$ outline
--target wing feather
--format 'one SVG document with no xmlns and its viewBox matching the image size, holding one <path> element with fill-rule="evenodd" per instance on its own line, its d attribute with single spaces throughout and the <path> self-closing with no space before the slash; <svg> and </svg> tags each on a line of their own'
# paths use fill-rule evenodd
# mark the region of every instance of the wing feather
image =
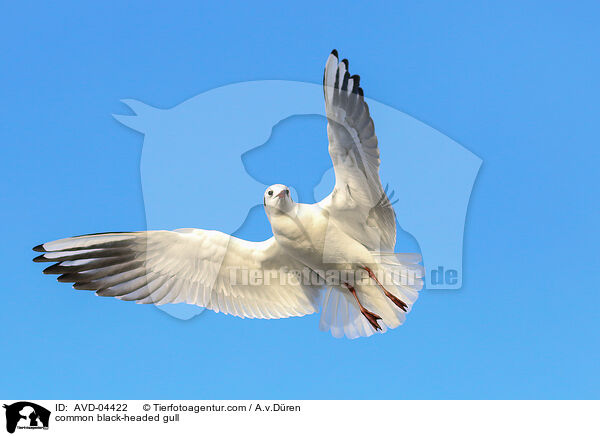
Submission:
<svg viewBox="0 0 600 436">
<path fill-rule="evenodd" d="M 396 236 L 395 214 L 386 192 L 382 187 L 379 175 L 380 158 L 377 139 L 368 106 L 365 101 L 359 75 L 351 76 L 349 72 L 349 65 L 346 59 L 339 61 L 337 51 L 333 50 L 326 63 L 323 82 L 328 126 L 329 150 L 334 167 L 336 182 L 333 192 L 321 202 L 320 206 L 328 211 L 331 217 L 352 236 L 371 249 L 393 250 Z"/>
<path fill-rule="evenodd" d="M 318 288 L 290 279 L 291 271 L 303 268 L 295 260 L 285 254 L 273 238 L 263 242 L 249 242 L 219 232 L 194 229 L 181 229 L 174 231 L 157 231 L 85 235 L 46 243 L 33 248 L 43 254 L 35 258 L 35 262 L 53 262 L 54 264 L 43 271 L 47 274 L 60 274 L 58 281 L 73 283 L 76 289 L 96 291 L 97 295 L 114 297 L 128 301 L 136 301 L 143 304 L 161 304 L 185 302 L 241 317 L 278 318 L 307 315 L 318 310 Z M 243 271 L 260 270 L 263 277 L 272 276 L 272 283 L 256 283 L 237 276 Z"/>
</svg>

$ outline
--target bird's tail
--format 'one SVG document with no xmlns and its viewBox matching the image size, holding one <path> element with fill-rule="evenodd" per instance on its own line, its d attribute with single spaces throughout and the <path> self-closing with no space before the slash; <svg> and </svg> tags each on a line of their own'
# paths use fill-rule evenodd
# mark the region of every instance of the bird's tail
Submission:
<svg viewBox="0 0 600 436">
<path fill-rule="evenodd" d="M 357 292 L 357 297 L 365 308 L 381 317 L 378 322 L 382 333 L 403 323 L 407 314 L 418 297 L 418 293 L 423 287 L 424 268 L 419 263 L 422 257 L 418 254 L 378 253 L 373 253 L 374 264 L 369 266 L 374 278 L 369 275 L 366 270 L 364 275 L 353 285 Z M 345 336 L 351 339 L 372 335 L 376 331 L 361 312 L 356 300 L 349 290 L 343 286 L 331 286 L 324 294 L 320 324 L 320 329 L 324 331 L 330 330 L 334 337 L 340 337 Z M 389 292 L 393 297 L 386 296 L 385 291 Z"/>
</svg>

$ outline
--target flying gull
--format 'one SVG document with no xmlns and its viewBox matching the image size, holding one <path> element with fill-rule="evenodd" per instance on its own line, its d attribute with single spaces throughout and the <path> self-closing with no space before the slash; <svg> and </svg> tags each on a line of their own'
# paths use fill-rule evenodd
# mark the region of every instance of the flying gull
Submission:
<svg viewBox="0 0 600 436">
<path fill-rule="evenodd" d="M 281 318 L 306 315 L 321 311 L 320 328 L 335 336 L 353 338 L 370 335 L 401 325 L 418 296 L 424 272 L 418 254 L 398 254 L 393 252 L 396 239 L 396 222 L 393 207 L 379 177 L 380 154 L 374 127 L 358 76 L 349 74 L 347 59 L 339 61 L 337 50 L 333 50 L 326 63 L 323 80 L 330 154 L 335 172 L 335 187 L 329 196 L 315 204 L 295 203 L 288 187 L 280 184 L 269 186 L 264 194 L 263 203 L 274 236 L 263 242 L 246 241 L 215 230 L 189 229 L 92 234 L 61 239 L 36 246 L 33 250 L 44 253 L 33 261 L 55 263 L 43 271 L 47 274 L 60 274 L 57 281 L 72 283 L 75 289 L 94 291 L 98 295 L 146 304 L 186 303 L 245 318 Z"/>
</svg>

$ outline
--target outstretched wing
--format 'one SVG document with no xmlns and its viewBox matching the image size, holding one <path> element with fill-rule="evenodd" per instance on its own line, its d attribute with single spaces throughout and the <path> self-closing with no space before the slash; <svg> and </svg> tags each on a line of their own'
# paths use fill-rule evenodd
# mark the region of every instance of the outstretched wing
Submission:
<svg viewBox="0 0 600 436">
<path fill-rule="evenodd" d="M 134 300 L 140 303 L 162 304 L 183 302 L 242 317 L 259 318 L 280 318 L 310 314 L 318 310 L 318 288 L 303 283 L 296 275 L 303 267 L 283 252 L 273 237 L 265 242 L 249 242 L 219 232 L 194 229 L 180 229 L 173 231 L 156 231 L 86 235 L 53 241 L 37 246 L 33 250 L 45 253 L 33 259 L 38 262 L 56 262 L 43 271 L 48 274 L 60 274 L 58 281 L 74 283 L 74 289 L 92 290 L 101 296 L 111 296 L 124 300 Z"/>
<path fill-rule="evenodd" d="M 358 75 L 351 76 L 348 71 L 348 62 L 345 58 L 340 63 L 335 49 L 329 56 L 325 69 L 323 82 L 328 126 L 329 149 L 335 172 L 336 184 L 331 194 L 319 203 L 349 234 L 371 249 L 393 250 L 396 237 L 395 215 L 386 192 L 382 187 L 379 175 L 380 158 L 377 138 L 360 83 L 360 79 Z"/>
</svg>

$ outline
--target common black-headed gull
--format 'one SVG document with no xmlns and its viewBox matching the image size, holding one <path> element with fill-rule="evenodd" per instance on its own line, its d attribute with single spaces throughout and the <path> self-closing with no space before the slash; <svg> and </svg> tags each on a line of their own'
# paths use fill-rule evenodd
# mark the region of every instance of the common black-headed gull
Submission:
<svg viewBox="0 0 600 436">
<path fill-rule="evenodd" d="M 327 60 L 323 80 L 330 154 L 334 168 L 336 183 L 330 195 L 317 204 L 294 203 L 287 185 L 271 185 L 264 193 L 263 202 L 274 236 L 264 242 L 250 242 L 217 231 L 196 229 L 91 234 L 53 241 L 36 246 L 33 250 L 44 253 L 35 258 L 35 262 L 54 262 L 43 273 L 60 274 L 58 281 L 74 283 L 74 289 L 92 290 L 101 296 L 112 296 L 123 300 L 157 304 L 185 302 L 228 314 L 251 318 L 281 318 L 311 314 L 322 308 L 320 328 L 340 337 L 356 338 L 401 325 L 422 287 L 423 270 L 418 254 L 393 254 L 396 237 L 395 213 L 379 178 L 380 159 L 377 139 L 358 75 L 349 75 L 347 59 L 340 61 L 335 49 Z"/>
</svg>

